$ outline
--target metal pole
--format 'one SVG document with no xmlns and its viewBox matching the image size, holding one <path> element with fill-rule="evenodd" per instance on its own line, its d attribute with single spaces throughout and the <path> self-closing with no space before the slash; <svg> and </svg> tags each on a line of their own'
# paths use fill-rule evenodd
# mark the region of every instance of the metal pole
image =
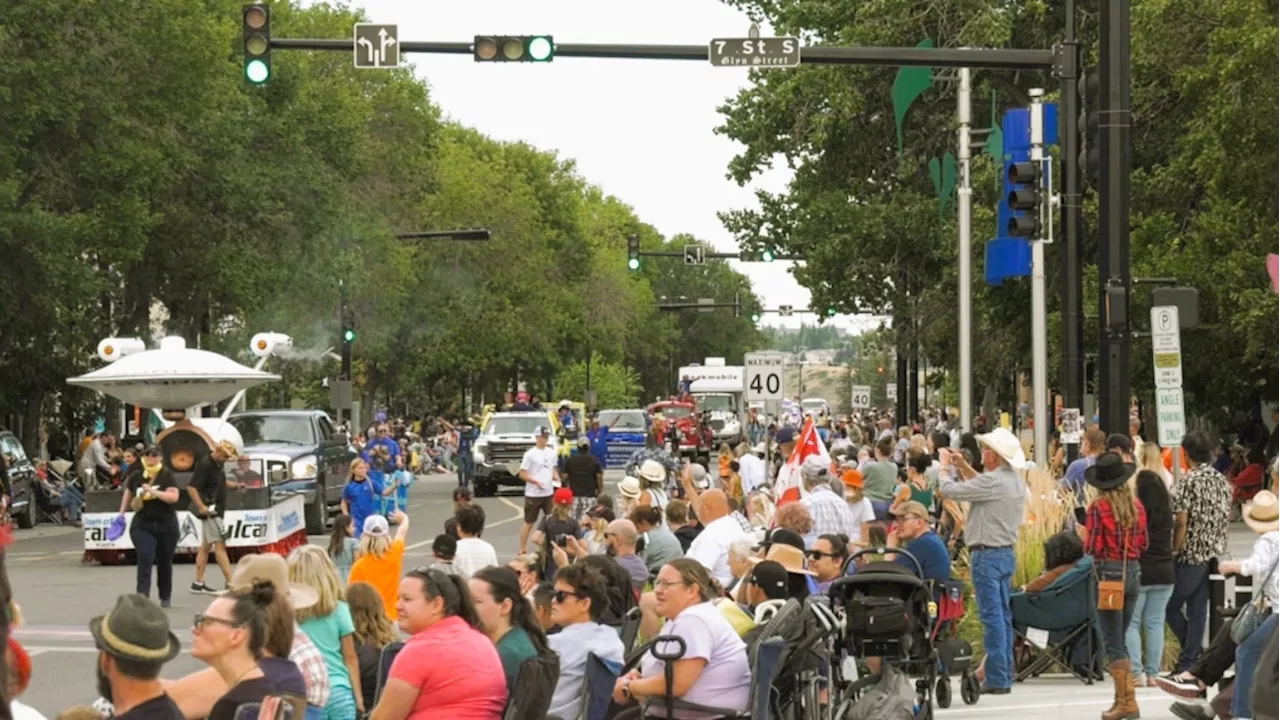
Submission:
<svg viewBox="0 0 1280 720">
<path fill-rule="evenodd" d="M 959 321 L 959 384 L 960 426 L 965 431 L 970 431 L 973 416 L 972 407 L 972 308 L 971 304 L 972 290 L 971 248 L 972 218 L 972 201 L 970 131 L 971 115 L 971 85 L 970 68 L 959 68 L 959 86 L 957 96 L 959 181 L 957 196 L 958 227 Z"/>
<path fill-rule="evenodd" d="M 1047 372 L 1047 332 L 1045 278 L 1044 230 L 1043 225 L 1037 237 L 1032 239 L 1032 334 L 1033 396 L 1032 403 L 1034 422 L 1034 454 L 1036 465 L 1042 469 L 1048 467 Z M 1045 161 L 1044 142 L 1043 89 L 1033 87 L 1029 92 L 1031 100 L 1030 117 L 1030 162 L 1041 170 Z M 1043 178 L 1047 175 L 1042 172 L 1036 175 L 1043 196 Z"/>
<path fill-rule="evenodd" d="M 1062 278 L 1061 299 L 1062 331 L 1062 357 L 1060 375 L 1065 407 L 1083 409 L 1084 374 L 1083 361 L 1082 264 L 1081 260 L 1082 194 L 1080 185 L 1081 173 L 1079 162 L 1080 141 L 1079 128 L 1080 97 L 1076 85 L 1080 75 L 1079 48 L 1075 35 L 1075 13 L 1074 0 L 1066 0 L 1064 65 L 1059 75 L 1062 131 L 1059 136 L 1063 151 L 1063 181 L 1060 210 L 1063 240 L 1059 252 Z M 1079 447 L 1077 443 L 1065 444 L 1066 463 L 1076 459 Z"/>
<path fill-rule="evenodd" d="M 1099 283 L 1104 298 L 1108 284 L 1122 288 L 1127 306 L 1130 289 L 1129 245 L 1130 163 L 1130 97 L 1131 75 L 1130 40 L 1130 0 L 1108 0 L 1101 14 L 1099 72 L 1101 87 L 1100 133 L 1101 171 L 1099 196 L 1101 241 Z M 1104 328 L 1107 338 L 1106 351 L 1099 354 L 1105 363 L 1104 385 L 1098 394 L 1106 403 L 1100 415 L 1103 429 L 1108 432 L 1126 432 L 1131 390 L 1130 358 L 1131 352 L 1130 325 L 1127 312 L 1123 326 Z"/>
</svg>

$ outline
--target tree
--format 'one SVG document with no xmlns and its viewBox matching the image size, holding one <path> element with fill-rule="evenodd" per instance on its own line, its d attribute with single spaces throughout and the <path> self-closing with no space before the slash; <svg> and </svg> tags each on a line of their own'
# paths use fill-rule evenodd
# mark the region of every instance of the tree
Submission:
<svg viewBox="0 0 1280 720">
<path fill-rule="evenodd" d="M 597 393 L 596 407 L 603 409 L 614 408 L 629 408 L 634 407 L 641 402 L 639 395 L 642 389 L 639 375 L 633 370 L 619 363 L 605 362 L 598 359 L 593 359 L 590 370 L 590 390 Z M 585 362 L 577 362 L 563 368 L 557 377 L 556 382 L 557 391 L 563 397 L 585 398 L 588 390 L 587 377 L 587 367 Z"/>
</svg>

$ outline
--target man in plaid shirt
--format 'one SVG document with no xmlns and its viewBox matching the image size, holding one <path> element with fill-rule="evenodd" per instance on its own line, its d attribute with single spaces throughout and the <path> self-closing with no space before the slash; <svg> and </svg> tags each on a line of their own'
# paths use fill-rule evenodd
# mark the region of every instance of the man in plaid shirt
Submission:
<svg viewBox="0 0 1280 720">
<path fill-rule="evenodd" d="M 840 534 L 850 538 L 857 536 L 856 519 L 849 504 L 832 490 L 830 482 L 833 478 L 828 465 L 821 457 L 810 456 L 801 467 L 801 474 L 807 495 L 801 501 L 811 515 L 813 522 L 813 532 L 816 536 Z"/>
</svg>

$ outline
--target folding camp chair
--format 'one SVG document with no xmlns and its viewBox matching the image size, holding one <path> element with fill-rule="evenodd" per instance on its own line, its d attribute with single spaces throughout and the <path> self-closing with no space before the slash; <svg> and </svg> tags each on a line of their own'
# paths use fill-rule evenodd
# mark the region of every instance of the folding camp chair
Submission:
<svg viewBox="0 0 1280 720">
<path fill-rule="evenodd" d="M 1048 588 L 1036 593 L 1014 593 L 1010 601 L 1016 635 L 1022 646 L 1025 659 L 1017 669 L 1015 680 L 1020 681 L 1039 675 L 1057 666 L 1065 669 L 1088 686 L 1101 677 L 1101 657 L 1103 646 L 1097 615 L 1097 581 L 1094 575 L 1092 558 L 1086 556 Z M 1047 631 L 1047 641 L 1041 633 L 1035 631 Z M 1034 634 L 1040 637 L 1035 641 L 1030 637 Z"/>
<path fill-rule="evenodd" d="M 617 716 L 619 720 L 624 720 L 648 717 L 650 708 L 660 707 L 664 709 L 667 717 L 675 717 L 675 710 L 699 714 L 699 716 L 729 720 L 767 720 L 773 717 L 773 685 L 783 664 L 787 643 L 780 637 L 771 637 L 755 645 L 749 655 L 752 678 L 747 709 L 743 711 L 708 706 L 689 702 L 673 696 L 674 662 L 682 658 L 687 649 L 684 639 L 674 636 L 661 636 L 644 645 L 623 669 L 623 673 L 632 670 L 647 651 L 663 662 L 666 693 L 663 697 L 649 698 L 638 706 L 629 708 Z"/>
<path fill-rule="evenodd" d="M 560 672 L 559 656 L 552 651 L 525 660 L 518 669 L 516 679 L 503 716 L 503 720 L 546 720 L 553 694 Z"/>
<path fill-rule="evenodd" d="M 621 670 L 621 665 L 603 660 L 593 653 L 588 653 L 585 667 L 581 697 L 576 716 L 572 718 L 558 718 L 554 720 L 606 720 L 611 706 L 612 694 Z"/>
<path fill-rule="evenodd" d="M 379 657 L 377 680 L 374 699 L 375 706 L 380 698 L 389 676 L 391 666 L 395 658 L 404 647 L 406 643 L 397 641 L 387 644 L 382 650 Z"/>
</svg>

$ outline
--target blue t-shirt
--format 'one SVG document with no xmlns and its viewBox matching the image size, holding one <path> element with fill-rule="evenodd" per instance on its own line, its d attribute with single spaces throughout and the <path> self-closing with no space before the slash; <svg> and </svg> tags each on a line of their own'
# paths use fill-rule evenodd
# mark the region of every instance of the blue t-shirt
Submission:
<svg viewBox="0 0 1280 720">
<path fill-rule="evenodd" d="M 371 474 L 365 482 L 352 479 L 348 481 L 343 490 L 342 499 L 346 501 L 354 524 L 355 537 L 359 537 L 363 530 L 364 520 L 381 508 L 381 498 L 384 488 L 379 478 Z"/>
<path fill-rule="evenodd" d="M 912 555 L 919 563 L 925 580 L 936 580 L 943 581 L 951 579 L 951 564 L 949 552 L 946 545 L 934 531 L 929 531 L 910 541 L 902 548 Z M 907 567 L 914 572 L 916 567 L 906 555 L 895 554 L 894 561 Z"/>
<path fill-rule="evenodd" d="M 602 426 L 593 430 L 589 430 L 587 434 L 590 441 L 590 452 L 594 456 L 601 462 L 602 467 L 607 467 L 608 445 L 609 427 Z"/>
<path fill-rule="evenodd" d="M 325 659 L 331 689 L 337 687 L 352 689 L 352 681 L 342 653 L 342 638 L 354 634 L 353 620 L 347 603 L 340 601 L 335 611 L 324 617 L 307 619 L 299 623 L 299 627 L 309 638 Z"/>
<path fill-rule="evenodd" d="M 362 458 L 369 464 L 375 448 L 382 446 L 387 447 L 391 462 L 391 469 L 395 469 L 396 464 L 395 460 L 401 455 L 401 450 L 398 442 L 388 437 L 383 438 L 376 438 L 368 444 L 362 454 Z"/>
<path fill-rule="evenodd" d="M 1095 463 L 1096 457 L 1086 456 L 1074 460 L 1067 468 L 1063 478 L 1060 482 L 1060 489 L 1074 493 L 1078 504 L 1083 507 L 1086 503 L 1085 492 L 1086 481 L 1084 472 Z"/>
</svg>

